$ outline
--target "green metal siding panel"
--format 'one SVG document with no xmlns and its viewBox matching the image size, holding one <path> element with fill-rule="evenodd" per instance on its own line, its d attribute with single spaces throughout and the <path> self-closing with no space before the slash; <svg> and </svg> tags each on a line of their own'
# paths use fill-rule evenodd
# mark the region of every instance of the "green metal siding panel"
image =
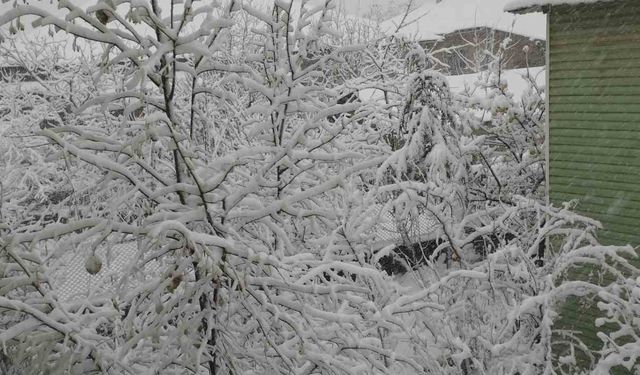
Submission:
<svg viewBox="0 0 640 375">
<path fill-rule="evenodd" d="M 622 132 L 634 132 L 636 131 L 630 128 L 628 123 L 633 121 L 622 122 L 624 121 L 598 121 L 590 119 L 579 120 L 571 119 L 562 119 L 554 118 L 554 131 L 558 134 L 562 134 L 566 131 L 574 131 L 574 129 L 582 129 L 582 132 L 593 131 L 598 131 L 608 137 L 611 133 Z"/>
<path fill-rule="evenodd" d="M 640 211 L 634 201 L 640 201 L 640 101 L 640 4 L 634 0 L 621 0 L 616 2 L 552 7 L 550 15 L 549 83 L 550 87 L 549 115 L 550 121 L 549 147 L 550 151 L 550 197 L 552 202 L 559 204 L 568 197 L 567 192 L 574 186 L 578 191 L 570 196 L 577 198 L 582 194 L 581 205 L 589 208 L 594 217 L 603 222 L 606 231 L 619 220 L 615 215 L 607 214 L 606 203 L 612 197 L 616 197 L 619 191 L 624 191 L 628 201 L 619 202 L 625 215 L 637 219 L 638 233 L 631 244 L 640 246 Z M 597 207 L 602 207 L 602 212 L 598 212 Z"/>
<path fill-rule="evenodd" d="M 552 76 L 549 77 L 551 87 L 566 87 L 575 88 L 594 87 L 598 88 L 619 87 L 637 87 L 640 82 L 640 77 L 611 78 L 604 81 L 601 79 L 590 79 L 586 78 L 580 80 L 563 78 L 559 79 Z"/>
<path fill-rule="evenodd" d="M 620 0 L 615 2 L 551 7 L 549 18 L 549 192 L 551 202 L 558 206 L 567 201 L 577 200 L 576 211 L 602 222 L 604 229 L 597 233 L 601 243 L 640 245 L 640 3 L 636 0 Z M 600 349 L 601 343 L 595 334 L 594 320 L 598 312 L 592 299 L 574 299 L 561 308 L 561 317 L 556 328 L 575 330 L 593 351 Z M 592 269 L 587 268 L 574 273 L 573 277 L 586 278 Z"/>
<path fill-rule="evenodd" d="M 625 112 L 634 111 L 633 107 L 640 101 L 640 95 L 587 95 L 563 96 L 557 95 L 559 96 L 550 99 L 550 105 L 557 106 L 590 106 L 597 105 L 598 107 L 596 111 L 604 107 L 606 111 Z M 576 109 L 585 112 L 594 112 L 590 107 L 585 110 L 580 109 Z M 625 106 L 619 108 L 621 105 Z"/>
<path fill-rule="evenodd" d="M 589 62 L 593 61 L 606 62 L 611 62 L 619 59 L 623 61 L 634 58 L 640 48 L 638 45 L 622 46 L 616 44 L 612 45 L 599 47 L 597 53 L 587 46 L 580 47 L 575 50 L 568 50 L 561 48 L 556 50 L 550 51 L 550 57 L 556 62 L 566 62 L 570 61 L 577 62 Z M 611 53 L 614 55 L 603 54 L 604 51 Z"/>
<path fill-rule="evenodd" d="M 582 146 L 592 148 L 606 148 L 615 150 L 619 148 L 624 149 L 637 150 L 638 139 L 630 138 L 632 139 L 608 138 L 594 138 L 582 136 L 576 137 L 570 135 L 568 136 L 562 136 L 551 134 L 556 137 L 551 143 L 551 145 L 556 145 L 560 147 L 563 145 L 571 145 Z M 577 131 L 581 131 L 579 128 Z"/>
<path fill-rule="evenodd" d="M 594 175 L 599 175 L 603 174 L 608 175 L 637 175 L 640 169 L 640 160 L 634 159 L 629 160 L 635 163 L 628 165 L 621 165 L 618 163 L 614 163 L 618 160 L 612 159 L 613 163 L 609 162 L 603 162 L 599 159 L 596 163 L 586 164 L 593 159 L 593 155 L 580 155 L 583 157 L 569 157 L 564 160 L 557 160 L 558 164 L 558 168 L 568 169 L 569 171 L 574 170 L 578 173 L 584 172 L 588 172 Z M 555 186 L 556 190 L 561 190 L 564 186 Z M 628 177 L 619 179 L 621 181 L 627 181 Z M 601 193 L 607 193 L 605 190 Z M 640 197 L 634 197 L 639 199 Z"/>
<path fill-rule="evenodd" d="M 551 87 L 550 92 L 550 100 L 554 101 L 556 95 L 570 98 L 573 97 L 594 96 L 598 97 L 617 96 L 629 96 L 631 97 L 640 95 L 640 85 L 634 86 L 611 86 L 605 87 L 601 86 L 597 87 L 581 86 L 579 91 L 574 88 L 576 87 Z M 559 80 L 554 82 L 560 82 Z"/>
<path fill-rule="evenodd" d="M 567 71 L 574 72 L 576 65 L 584 65 L 581 70 L 594 74 L 595 74 L 604 70 L 602 68 L 592 65 L 589 60 L 577 61 L 568 60 L 566 61 L 557 61 L 554 65 L 556 72 Z M 623 69 L 628 70 L 634 70 L 633 68 L 637 67 L 637 60 L 634 58 L 622 59 L 624 58 L 608 58 L 606 59 L 601 57 L 600 63 L 608 65 L 606 71 L 618 73 Z"/>
<path fill-rule="evenodd" d="M 566 70 L 558 70 L 553 72 L 553 79 L 577 79 L 596 78 L 600 79 L 607 78 L 617 78 L 640 77 L 640 68 L 632 69 L 610 68 L 604 68 L 600 69 L 596 68 L 590 69 Z M 640 43 L 640 36 L 639 38 L 637 43 Z M 575 64 L 579 66 L 583 64 Z"/>
<path fill-rule="evenodd" d="M 629 130 L 625 127 L 618 129 L 602 129 L 602 123 L 596 122 L 579 122 L 567 123 L 565 122 L 560 124 L 554 131 L 554 135 L 559 137 L 566 136 L 573 136 L 576 131 L 580 131 L 582 138 L 593 138 L 602 137 L 608 139 L 631 139 L 640 140 L 640 132 Z"/>
</svg>

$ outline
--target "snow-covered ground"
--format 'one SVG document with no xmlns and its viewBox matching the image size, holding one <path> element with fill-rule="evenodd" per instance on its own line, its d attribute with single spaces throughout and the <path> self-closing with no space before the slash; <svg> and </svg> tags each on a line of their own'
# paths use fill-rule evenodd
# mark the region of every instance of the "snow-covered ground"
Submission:
<svg viewBox="0 0 640 375">
<path fill-rule="evenodd" d="M 536 82 L 540 87 L 544 87 L 546 78 L 546 71 L 544 67 L 533 67 L 529 68 L 507 70 L 503 71 L 502 79 L 506 84 L 508 91 L 513 94 L 516 99 L 521 97 L 524 91 L 529 86 L 526 79 L 527 73 L 534 77 Z M 448 76 L 448 80 L 453 93 L 461 93 L 469 89 L 472 91 L 477 88 L 477 83 L 481 77 L 482 72 L 462 75 Z M 382 91 L 374 89 L 360 90 L 360 98 L 366 101 L 383 99 L 383 95 Z"/>
<path fill-rule="evenodd" d="M 516 69 L 503 71 L 502 79 L 504 80 L 507 86 L 507 90 L 517 98 L 521 97 L 524 91 L 528 86 L 526 76 L 529 74 L 534 77 L 537 84 L 542 88 L 545 84 L 546 71 L 544 67 L 533 67 L 528 69 Z M 451 88 L 454 93 L 459 93 L 464 91 L 468 88 L 473 90 L 480 76 L 479 72 L 478 73 L 469 74 L 453 76 L 448 77 L 449 83 Z"/>
</svg>

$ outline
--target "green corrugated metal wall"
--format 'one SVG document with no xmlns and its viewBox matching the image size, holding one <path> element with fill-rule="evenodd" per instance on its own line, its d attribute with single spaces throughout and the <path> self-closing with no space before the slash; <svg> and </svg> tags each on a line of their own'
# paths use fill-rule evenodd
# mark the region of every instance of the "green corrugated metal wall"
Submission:
<svg viewBox="0 0 640 375">
<path fill-rule="evenodd" d="M 605 3 L 553 7 L 550 11 L 550 50 L 549 54 L 550 116 L 550 195 L 552 202 L 556 203 L 579 198 L 578 210 L 601 221 L 605 227 L 599 234 L 602 243 L 621 244 L 625 243 L 640 244 L 640 3 L 635 0 L 624 0 Z"/>
<path fill-rule="evenodd" d="M 569 200 L 578 199 L 577 211 L 601 221 L 605 228 L 599 232 L 599 240 L 605 244 L 625 244 L 640 245 L 640 0 L 619 0 L 614 2 L 551 7 L 549 15 L 549 188 L 550 200 L 557 205 Z M 583 301 L 573 301 L 564 309 L 559 325 L 583 332 L 582 336 L 594 350 L 601 347 L 600 341 L 595 335 L 592 321 L 595 309 L 583 306 Z"/>
</svg>

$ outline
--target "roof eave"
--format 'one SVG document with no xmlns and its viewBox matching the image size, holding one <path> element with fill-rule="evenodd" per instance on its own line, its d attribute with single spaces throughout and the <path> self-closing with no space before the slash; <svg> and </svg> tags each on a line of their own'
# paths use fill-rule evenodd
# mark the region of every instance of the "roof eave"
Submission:
<svg viewBox="0 0 640 375">
<path fill-rule="evenodd" d="M 550 5 L 533 5 L 531 6 L 512 9 L 506 9 L 507 12 L 517 14 L 523 14 L 534 13 L 538 12 L 547 13 L 549 6 Z"/>
</svg>

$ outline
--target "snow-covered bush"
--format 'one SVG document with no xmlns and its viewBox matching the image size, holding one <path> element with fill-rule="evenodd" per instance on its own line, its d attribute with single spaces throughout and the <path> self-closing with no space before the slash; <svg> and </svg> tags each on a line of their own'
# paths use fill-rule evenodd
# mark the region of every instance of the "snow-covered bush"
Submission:
<svg viewBox="0 0 640 375">
<path fill-rule="evenodd" d="M 596 321 L 596 326 L 600 327 L 608 323 L 616 327 L 608 331 L 598 333 L 599 338 L 603 341 L 603 349 L 598 353 L 601 357 L 597 364 L 594 373 L 599 374 L 610 374 L 613 367 L 623 367 L 629 371 L 636 372 L 640 371 L 640 278 L 627 277 L 626 279 L 621 279 L 618 284 L 598 290 L 598 296 L 601 300 L 597 306 L 604 312 L 604 316 Z"/>
<path fill-rule="evenodd" d="M 555 371 L 559 360 L 551 345 L 555 340 L 552 323 L 561 312 L 564 301 L 570 297 L 582 298 L 597 290 L 617 290 L 616 282 L 624 282 L 624 275 L 637 274 L 638 270 L 623 262 L 619 255 L 632 256 L 629 248 L 601 247 L 596 240 L 597 222 L 563 209 L 547 208 L 544 187 L 544 96 L 534 77 L 527 74 L 529 88 L 518 98 L 510 91 L 503 79 L 498 57 L 491 70 L 482 74 L 475 93 L 456 97 L 451 95 L 444 78 L 434 73 L 417 73 L 408 80 L 404 109 L 391 129 L 399 129 L 386 139 L 393 152 L 379 170 L 379 178 L 384 181 L 384 198 L 397 214 L 399 223 L 409 223 L 427 213 L 435 221 L 434 242 L 423 255 L 425 267 L 405 277 L 431 293 L 446 307 L 450 303 L 455 319 L 448 320 L 430 312 L 425 314 L 425 321 L 432 322 L 436 315 L 444 328 L 455 332 L 452 337 L 429 328 L 434 341 L 457 342 L 438 363 L 449 363 L 451 373 L 480 373 L 523 374 Z M 620 262 L 626 274 L 612 267 L 607 270 L 615 282 L 604 287 L 571 281 L 571 267 L 592 267 L 613 259 Z M 423 240 L 407 236 L 403 238 L 404 246 Z M 636 362 L 632 354 L 624 358 L 626 366 Z M 459 283 L 448 275 L 464 275 Z M 628 316 L 618 324 L 628 328 Z M 447 254 L 445 263 L 438 259 L 441 253 Z M 615 346 L 606 345 L 605 353 L 610 353 Z M 478 272 L 473 278 L 467 275 L 470 270 Z M 618 322 L 620 316 L 616 315 L 610 319 Z M 446 279 L 446 288 L 440 282 Z"/>
<path fill-rule="evenodd" d="M 266 9 L 248 2 L 177 2 L 101 0 L 86 9 L 59 0 L 63 15 L 52 15 L 39 5 L 18 5 L 0 17 L 0 25 L 35 16 L 35 25 L 62 30 L 101 51 L 99 59 L 88 59 L 70 74 L 53 71 L 53 76 L 77 81 L 54 109 L 71 105 L 73 112 L 44 127 L 31 125 L 27 138 L 44 142 L 32 155 L 40 188 L 26 189 L 19 162 L 7 157 L 0 199 L 0 303 L 2 356 L 28 373 L 299 374 L 415 374 L 538 374 L 552 371 L 551 337 L 557 304 L 568 297 L 599 289 L 615 320 L 629 317 L 612 308 L 617 289 L 563 280 L 571 266 L 614 258 L 630 249 L 598 246 L 593 233 L 598 224 L 564 209 L 550 208 L 541 201 L 540 100 L 519 108 L 499 83 L 489 102 L 452 96 L 444 77 L 428 70 L 431 58 L 419 45 L 388 37 L 352 47 L 335 33 L 332 1 L 275 1 Z M 393 248 L 376 248 L 381 206 L 403 221 L 427 213 L 436 221 L 438 244 L 420 270 L 396 279 L 381 271 L 377 261 Z M 99 275 L 108 269 L 123 241 L 137 244 L 124 270 L 98 279 L 80 296 L 67 296 L 59 286 L 70 255 L 81 258 L 82 272 Z M 60 200 L 46 202 L 46 207 L 22 204 L 38 198 L 42 188 L 65 192 Z M 343 100 L 371 88 L 383 92 L 382 99 Z M 1 138 L 3 155 L 23 155 L 11 138 Z M 485 109 L 493 114 L 491 123 L 479 123 L 473 112 Z M 17 121 L 29 122 L 27 111 L 16 111 Z M 493 243 L 490 250 L 478 243 L 479 238 Z M 549 248 L 541 262 L 541 243 Z M 610 360 L 618 352 L 606 347 Z M 44 212 L 57 214 L 43 221 Z"/>
<path fill-rule="evenodd" d="M 330 1 L 319 7 L 303 1 L 295 19 L 290 4 L 279 2 L 266 11 L 235 0 L 217 5 L 189 1 L 163 9 L 156 1 L 101 1 L 85 10 L 61 1 L 66 18 L 52 15 L 39 6 L 19 5 L 0 17 L 1 24 L 34 14 L 43 26 L 53 25 L 102 49 L 102 56 L 82 78 L 95 84 L 95 90 L 74 104 L 75 120 L 37 130 L 38 137 L 58 147 L 52 160 L 72 186 L 83 186 L 55 207 L 61 211 L 54 222 L 30 226 L 11 220 L 0 245 L 5 262 L 0 309 L 16 325 L 3 327 L 0 339 L 8 346 L 14 362 L 32 373 L 92 372 L 123 373 L 178 373 L 191 372 L 228 373 L 350 372 L 355 368 L 383 368 L 392 356 L 405 366 L 421 367 L 382 345 L 379 328 L 387 319 L 369 319 L 387 299 L 384 275 L 368 262 L 367 234 L 372 225 L 366 197 L 356 187 L 362 185 L 361 173 L 374 170 L 385 157 L 364 141 L 371 131 L 360 103 L 338 103 L 346 92 L 353 90 L 340 72 L 341 54 L 354 50 L 332 45 Z M 86 271 L 97 275 L 111 260 L 97 257 L 98 249 L 133 240 L 139 246 L 126 270 L 107 284 L 92 285 L 83 298 L 71 298 L 56 288 L 68 254 L 85 258 Z M 157 272 L 143 272 L 147 264 L 154 264 Z"/>
</svg>

